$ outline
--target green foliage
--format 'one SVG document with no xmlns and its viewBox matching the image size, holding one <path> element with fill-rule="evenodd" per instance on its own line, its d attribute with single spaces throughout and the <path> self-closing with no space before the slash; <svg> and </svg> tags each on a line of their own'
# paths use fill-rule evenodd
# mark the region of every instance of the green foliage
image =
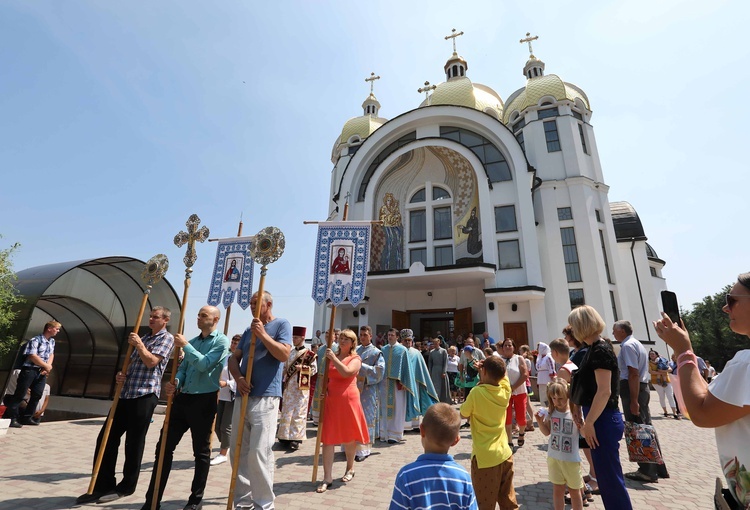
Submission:
<svg viewBox="0 0 750 510">
<path fill-rule="evenodd" d="M 727 314 L 722 311 L 725 301 L 725 295 L 731 290 L 731 285 L 727 285 L 723 290 L 712 296 L 706 296 L 702 302 L 695 303 L 692 310 L 682 313 L 683 320 L 690 335 L 694 350 L 698 356 L 710 360 L 711 364 L 719 371 L 723 370 L 724 365 L 739 351 L 748 347 L 748 339 L 744 335 L 740 335 L 731 331 Z"/>
<path fill-rule="evenodd" d="M 15 288 L 16 277 L 11 260 L 13 254 L 21 245 L 15 242 L 13 245 L 8 248 L 0 250 L 0 358 L 9 352 L 17 343 L 17 339 L 7 334 L 8 331 L 16 314 L 13 309 L 14 305 L 22 301 Z"/>
</svg>

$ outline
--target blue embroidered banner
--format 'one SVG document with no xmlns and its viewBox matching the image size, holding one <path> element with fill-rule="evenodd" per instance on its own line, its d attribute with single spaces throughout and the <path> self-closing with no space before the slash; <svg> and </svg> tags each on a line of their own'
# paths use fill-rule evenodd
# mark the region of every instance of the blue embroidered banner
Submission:
<svg viewBox="0 0 750 510">
<path fill-rule="evenodd" d="M 355 307 L 364 297 L 367 272 L 369 266 L 370 222 L 326 222 L 319 224 L 319 228 L 316 252 L 315 275 L 313 284 L 312 297 L 319 305 L 329 299 L 336 307 L 347 299 Z"/>
<path fill-rule="evenodd" d="M 237 303 L 245 310 L 249 307 L 252 294 L 253 261 L 250 255 L 250 248 L 254 240 L 254 236 L 223 239 L 218 241 L 215 264 L 208 295 L 208 305 L 217 306 L 221 302 L 226 309 L 237 299 Z"/>
</svg>

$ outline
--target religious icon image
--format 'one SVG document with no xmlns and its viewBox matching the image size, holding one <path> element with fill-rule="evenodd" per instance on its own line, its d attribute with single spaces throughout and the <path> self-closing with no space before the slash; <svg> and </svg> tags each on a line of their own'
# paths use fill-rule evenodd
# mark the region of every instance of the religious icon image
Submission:
<svg viewBox="0 0 750 510">
<path fill-rule="evenodd" d="M 560 450 L 559 441 L 559 436 L 557 435 L 553 435 L 551 439 L 550 446 L 553 450 L 558 451 Z"/>
<path fill-rule="evenodd" d="M 468 234 L 467 246 L 467 250 L 470 254 L 475 255 L 482 251 L 482 242 L 479 227 L 479 222 L 477 216 L 477 208 L 475 207 L 471 209 L 470 217 L 463 226 L 459 225 L 457 227 L 461 233 Z"/>
<path fill-rule="evenodd" d="M 224 282 L 239 282 L 241 273 L 238 267 L 238 260 L 241 268 L 242 261 L 242 257 L 228 257 L 227 260 L 230 264 L 224 275 Z"/>
<path fill-rule="evenodd" d="M 551 419 L 551 431 L 554 433 L 559 433 L 561 428 L 560 419 L 559 417 L 555 417 Z"/>
<path fill-rule="evenodd" d="M 351 274 L 351 268 L 350 264 L 351 256 L 350 257 L 351 247 L 338 246 L 340 247 L 333 246 L 332 253 L 336 255 L 332 262 L 330 272 L 332 274 Z"/>
<path fill-rule="evenodd" d="M 399 202 L 390 192 L 385 194 L 382 205 L 379 212 L 379 220 L 383 222 L 383 227 L 385 235 L 385 244 L 381 261 L 381 270 L 402 269 L 402 252 L 403 234 L 402 217 L 399 208 Z"/>
</svg>

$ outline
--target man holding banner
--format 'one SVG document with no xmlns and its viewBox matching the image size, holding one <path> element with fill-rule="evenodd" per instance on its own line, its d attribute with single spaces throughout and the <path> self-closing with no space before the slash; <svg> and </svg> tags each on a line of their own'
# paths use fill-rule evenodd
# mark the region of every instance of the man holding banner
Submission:
<svg viewBox="0 0 750 510">
<path fill-rule="evenodd" d="M 197 510 L 201 505 L 210 467 L 211 439 L 213 424 L 217 409 L 221 373 L 230 343 L 229 339 L 216 329 L 221 315 L 219 309 L 213 306 L 204 306 L 199 310 L 197 324 L 201 334 L 189 341 L 181 334 L 174 335 L 174 345 L 183 349 L 184 357 L 178 369 L 174 385 L 169 382 L 163 383 L 167 396 L 177 393 L 173 401 L 167 435 L 158 494 L 154 495 L 154 486 L 156 481 L 157 469 L 153 469 L 145 503 L 141 510 L 150 510 L 154 498 L 161 502 L 171 468 L 173 454 L 183 435 L 190 430 L 193 441 L 193 452 L 195 460 L 195 470 L 191 487 L 191 494 L 183 510 Z M 156 447 L 156 459 L 154 465 L 158 466 L 161 438 Z"/>
<path fill-rule="evenodd" d="M 265 290 L 262 297 L 259 318 L 254 318 L 251 325 L 244 333 L 237 349 L 229 359 L 229 369 L 237 383 L 237 391 L 240 396 L 249 395 L 244 423 L 240 423 L 242 406 L 235 405 L 232 429 L 234 435 L 243 427 L 240 461 L 237 472 L 234 500 L 236 510 L 253 508 L 266 510 L 274 508 L 273 478 L 275 461 L 272 449 L 275 440 L 280 398 L 282 394 L 282 384 L 283 364 L 288 360 L 292 344 L 292 328 L 288 320 L 272 316 L 273 297 Z M 246 381 L 248 358 L 253 334 L 256 338 L 251 381 Z M 253 310 L 257 309 L 259 295 L 256 291 L 249 304 Z"/>
</svg>

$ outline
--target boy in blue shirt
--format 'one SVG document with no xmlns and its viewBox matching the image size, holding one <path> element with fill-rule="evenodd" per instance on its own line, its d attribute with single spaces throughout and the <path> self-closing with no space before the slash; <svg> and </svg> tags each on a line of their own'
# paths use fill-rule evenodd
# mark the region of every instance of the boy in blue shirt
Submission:
<svg viewBox="0 0 750 510">
<path fill-rule="evenodd" d="M 454 461 L 447 451 L 459 441 L 459 429 L 461 421 L 460 414 L 447 403 L 437 403 L 428 408 L 420 426 L 421 441 L 425 453 L 419 456 L 416 461 L 401 468 L 396 478 L 389 510 L 442 507 L 472 510 L 478 510 L 470 475 L 467 471 Z"/>
</svg>

